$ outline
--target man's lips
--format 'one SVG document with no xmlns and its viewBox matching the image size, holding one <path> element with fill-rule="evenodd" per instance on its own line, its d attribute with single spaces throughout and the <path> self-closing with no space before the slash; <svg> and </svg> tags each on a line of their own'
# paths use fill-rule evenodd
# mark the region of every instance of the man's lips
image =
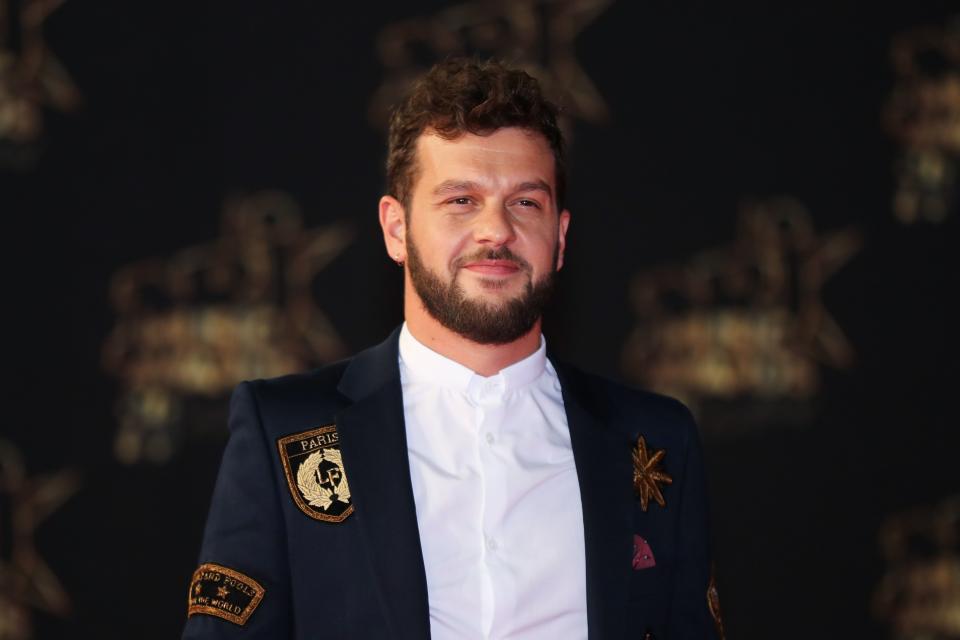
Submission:
<svg viewBox="0 0 960 640">
<path fill-rule="evenodd" d="M 504 276 L 511 275 L 520 271 L 520 267 L 514 262 L 507 260 L 477 260 L 465 263 L 464 268 L 476 273 L 484 275 L 499 275 Z"/>
</svg>

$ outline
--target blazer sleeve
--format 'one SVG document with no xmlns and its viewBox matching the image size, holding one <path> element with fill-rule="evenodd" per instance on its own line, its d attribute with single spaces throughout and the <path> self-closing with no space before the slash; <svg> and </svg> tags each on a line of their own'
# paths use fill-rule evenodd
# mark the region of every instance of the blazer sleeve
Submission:
<svg viewBox="0 0 960 640">
<path fill-rule="evenodd" d="M 689 411 L 685 410 L 685 428 L 686 450 L 681 487 L 679 522 L 676 535 L 678 554 L 670 612 L 668 638 L 689 640 L 721 640 L 720 623 L 714 619 L 708 599 L 708 591 L 711 581 L 711 560 L 708 525 L 706 483 L 702 450 L 695 422 Z"/>
<path fill-rule="evenodd" d="M 290 582 L 285 525 L 279 502 L 278 458 L 264 432 L 256 395 L 256 383 L 244 382 L 234 392 L 230 404 L 229 437 L 216 482 L 199 557 L 200 567 L 212 567 L 208 582 L 198 581 L 195 573 L 188 596 L 188 619 L 182 636 L 183 640 L 213 640 L 239 638 L 275 640 L 292 637 L 292 619 Z M 226 603 L 209 601 L 219 594 L 228 594 Z M 222 607 L 226 615 L 216 613 L 217 606 Z M 217 591 L 222 578 L 224 589 Z M 206 599 L 196 599 L 201 593 Z"/>
</svg>

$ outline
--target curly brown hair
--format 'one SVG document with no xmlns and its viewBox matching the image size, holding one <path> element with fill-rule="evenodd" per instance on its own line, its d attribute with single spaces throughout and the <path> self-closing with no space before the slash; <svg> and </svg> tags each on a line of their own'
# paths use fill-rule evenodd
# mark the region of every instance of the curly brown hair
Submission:
<svg viewBox="0 0 960 640">
<path fill-rule="evenodd" d="M 542 134 L 552 149 L 555 161 L 555 178 L 558 209 L 563 209 L 566 189 L 564 140 L 557 122 L 558 107 L 545 98 L 537 80 L 522 70 L 510 68 L 495 60 L 480 61 L 472 58 L 451 58 L 435 65 L 415 83 L 407 97 L 393 110 L 390 120 L 387 165 L 387 191 L 404 205 L 409 216 L 409 201 L 416 175 L 416 143 L 420 135 L 429 128 L 445 139 L 452 140 L 466 133 L 485 135 L 505 127 L 518 127 Z"/>
</svg>

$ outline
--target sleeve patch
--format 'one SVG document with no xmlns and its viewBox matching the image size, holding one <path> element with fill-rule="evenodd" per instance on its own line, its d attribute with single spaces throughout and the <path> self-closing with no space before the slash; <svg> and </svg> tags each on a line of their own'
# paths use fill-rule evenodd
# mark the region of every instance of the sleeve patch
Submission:
<svg viewBox="0 0 960 640">
<path fill-rule="evenodd" d="M 257 581 L 237 571 L 212 563 L 202 564 L 193 574 L 188 595 L 188 617 L 197 614 L 204 614 L 222 618 L 238 625 L 243 626 L 262 600 L 265 590 Z"/>
</svg>

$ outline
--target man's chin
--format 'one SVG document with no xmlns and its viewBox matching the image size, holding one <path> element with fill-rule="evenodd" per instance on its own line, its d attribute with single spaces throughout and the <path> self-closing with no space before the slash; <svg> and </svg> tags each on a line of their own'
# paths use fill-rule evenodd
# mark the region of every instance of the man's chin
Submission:
<svg viewBox="0 0 960 640">
<path fill-rule="evenodd" d="M 522 277 L 518 274 L 510 277 L 501 277 L 469 274 L 465 277 L 458 278 L 456 283 L 467 299 L 479 301 L 497 301 L 501 304 L 511 299 L 519 298 L 530 286 L 530 279 Z"/>
<path fill-rule="evenodd" d="M 520 301 L 522 297 L 522 293 L 518 292 L 514 292 L 504 289 L 493 289 L 476 292 L 466 292 L 463 299 L 466 303 L 482 309 L 489 314 L 495 314 L 504 312 L 510 305 Z"/>
</svg>

